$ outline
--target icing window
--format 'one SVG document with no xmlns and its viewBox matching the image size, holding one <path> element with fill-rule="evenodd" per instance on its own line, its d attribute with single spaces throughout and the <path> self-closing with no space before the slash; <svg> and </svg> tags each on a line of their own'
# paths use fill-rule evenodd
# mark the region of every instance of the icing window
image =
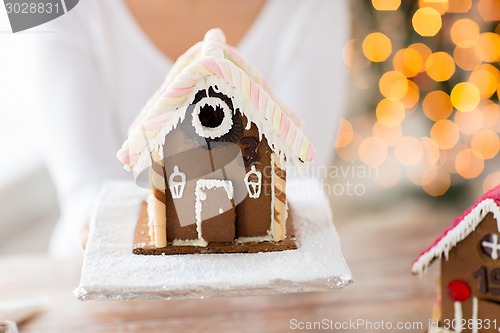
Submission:
<svg viewBox="0 0 500 333">
<path fill-rule="evenodd" d="M 485 254 L 490 258 L 494 260 L 498 260 L 500 257 L 500 239 L 498 235 L 496 234 L 488 234 L 483 237 L 483 238 L 481 242 L 481 248 L 484 254 Z"/>
<path fill-rule="evenodd" d="M 203 97 L 195 106 L 192 116 L 192 124 L 197 134 L 205 138 L 213 139 L 222 137 L 230 131 L 233 125 L 232 112 L 226 103 L 221 99 L 213 97 Z"/>
</svg>

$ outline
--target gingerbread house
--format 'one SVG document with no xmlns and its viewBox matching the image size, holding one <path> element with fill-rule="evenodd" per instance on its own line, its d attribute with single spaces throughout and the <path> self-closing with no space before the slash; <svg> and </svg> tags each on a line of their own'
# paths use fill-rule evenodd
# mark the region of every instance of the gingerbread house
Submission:
<svg viewBox="0 0 500 333">
<path fill-rule="evenodd" d="M 118 153 L 118 157 L 128 170 L 132 170 L 138 183 L 152 189 L 136 231 L 134 254 L 166 254 L 226 252 L 253 252 L 283 250 L 296 248 L 288 213 L 285 164 L 290 163 L 305 163 L 311 160 L 315 150 L 299 128 L 297 117 L 284 105 L 266 85 L 259 74 L 248 65 L 231 46 L 227 45 L 222 30 L 214 29 L 207 32 L 203 41 L 196 44 L 177 60 L 162 86 L 148 102 L 130 127 L 128 138 Z"/>
<path fill-rule="evenodd" d="M 441 275 L 438 287 L 438 295 L 433 318 L 438 321 L 439 328 L 435 328 L 430 332 L 499 332 L 500 318 L 500 186 L 487 192 L 470 208 L 462 215 L 456 219 L 447 230 L 412 263 L 411 271 L 416 274 L 422 274 L 426 272 L 429 265 L 436 259 L 441 258 Z"/>
</svg>

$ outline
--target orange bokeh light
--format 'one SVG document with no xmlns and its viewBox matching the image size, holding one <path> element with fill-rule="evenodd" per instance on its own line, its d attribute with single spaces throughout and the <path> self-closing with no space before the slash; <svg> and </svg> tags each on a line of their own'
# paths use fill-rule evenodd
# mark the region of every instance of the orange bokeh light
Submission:
<svg viewBox="0 0 500 333">
<path fill-rule="evenodd" d="M 483 192 L 485 192 L 499 185 L 500 183 L 500 172 L 493 172 L 486 177 L 483 182 Z"/>
<path fill-rule="evenodd" d="M 421 56 L 419 52 L 412 48 L 400 49 L 402 50 L 397 51 L 393 58 L 393 65 L 395 70 L 400 72 L 407 77 L 415 77 L 418 73 L 422 71 L 423 65 L 423 61 Z"/>
<path fill-rule="evenodd" d="M 458 174 L 464 178 L 469 179 L 475 178 L 480 175 L 484 168 L 484 161 L 476 152 L 469 148 L 465 148 L 458 153 L 455 160 L 455 167 Z"/>
<path fill-rule="evenodd" d="M 455 146 L 458 141 L 460 136 L 458 126 L 453 122 L 447 119 L 443 119 L 436 122 L 432 127 L 430 131 L 430 136 L 436 143 L 441 149 L 449 149 Z"/>
<path fill-rule="evenodd" d="M 425 7 L 423 8 L 419 8 L 414 14 L 412 20 L 412 24 L 415 31 L 420 35 L 426 37 L 434 36 L 438 33 L 442 26 L 442 21 L 440 13 L 436 9 L 429 7 Z"/>
<path fill-rule="evenodd" d="M 428 57 L 432 54 L 432 50 L 426 45 L 422 43 L 414 43 L 410 45 L 409 44 L 408 49 L 412 49 L 418 52 L 422 60 L 422 64 L 426 64 L 425 63 Z M 425 71 L 425 66 L 422 66 L 421 68 L 421 72 Z"/>
<path fill-rule="evenodd" d="M 378 121 L 382 124 L 387 127 L 392 127 L 399 126 L 405 118 L 405 109 L 403 103 L 397 100 L 395 100 L 384 98 L 378 104 L 376 110 L 376 114 Z"/>
<path fill-rule="evenodd" d="M 486 62 L 494 62 L 500 60 L 500 37 L 498 34 L 491 32 L 485 32 L 480 35 L 477 42 L 474 46 L 474 50 L 477 56 L 482 60 Z"/>
<path fill-rule="evenodd" d="M 477 109 L 469 112 L 456 112 L 454 115 L 454 120 L 458 127 L 461 132 L 467 135 L 471 135 L 477 131 L 482 128 L 483 120 L 483 116 L 481 112 Z"/>
<path fill-rule="evenodd" d="M 447 118 L 453 111 L 453 106 L 450 98 L 448 94 L 440 90 L 436 90 L 438 91 L 433 91 L 427 94 L 422 104 L 423 110 L 425 115 L 431 120 L 436 121 Z"/>
<path fill-rule="evenodd" d="M 453 23 L 450 32 L 451 38 L 455 45 L 462 48 L 466 48 L 473 47 L 478 39 L 480 34 L 480 29 L 478 24 L 474 21 L 470 19 L 459 19 Z"/>
<path fill-rule="evenodd" d="M 436 143 L 435 141 L 428 137 L 422 137 L 421 140 L 423 145 L 424 151 L 424 160 L 426 164 L 426 165 L 431 166 L 435 165 L 439 160 L 440 156 L 440 151 L 439 147 Z"/>
<path fill-rule="evenodd" d="M 450 95 L 453 106 L 460 111 L 465 112 L 469 112 L 475 109 L 478 105 L 480 101 L 480 92 L 478 88 L 473 84 L 469 82 L 462 82 L 455 85 L 452 90 Z"/>
<path fill-rule="evenodd" d="M 449 7 L 449 5 L 448 0 L 419 0 L 419 8 L 432 8 L 436 10 L 440 15 L 444 15 L 447 11 Z"/>
<path fill-rule="evenodd" d="M 408 81 L 405 76 L 401 73 L 397 71 L 388 71 L 382 75 L 379 81 L 379 88 L 382 95 L 387 98 L 400 99 L 404 97 L 408 90 Z"/>
<path fill-rule="evenodd" d="M 449 0 L 449 7 L 447 11 L 449 13 L 466 13 L 471 9 L 472 5 L 472 0 Z"/>
<path fill-rule="evenodd" d="M 442 168 L 437 167 L 433 167 L 428 170 L 426 170 L 422 176 L 422 183 L 423 181 L 422 187 L 424 191 L 428 194 L 432 196 L 440 196 L 446 193 L 451 185 L 451 180 L 450 176 L 448 172 Z"/>
<path fill-rule="evenodd" d="M 375 9 L 381 11 L 394 11 L 398 9 L 401 4 L 401 0 L 372 0 L 372 4 Z"/>
<path fill-rule="evenodd" d="M 481 107 L 481 112 L 483 119 L 482 127 L 487 128 L 496 129 L 500 119 L 500 106 L 497 104 L 488 100 L 486 104 Z"/>
<path fill-rule="evenodd" d="M 498 84 L 497 77 L 494 72 L 488 70 L 483 67 L 479 67 L 474 70 L 470 75 L 468 81 L 478 88 L 481 98 L 488 98 L 493 95 L 497 88 Z M 489 65 L 490 66 L 498 72 L 493 66 Z"/>
<path fill-rule="evenodd" d="M 484 159 L 489 159 L 494 158 L 497 154 L 500 148 L 500 140 L 495 132 L 489 129 L 483 129 L 473 134 L 471 141 L 471 148 Z"/>
<path fill-rule="evenodd" d="M 425 67 L 428 75 L 431 78 L 435 81 L 440 82 L 445 81 L 451 78 L 455 71 L 455 64 L 454 60 L 452 56 L 445 52 L 435 52 L 429 56 L 425 63 Z"/>
<path fill-rule="evenodd" d="M 384 126 L 381 122 L 377 121 L 373 126 L 372 131 L 372 135 L 384 141 L 387 146 L 394 146 L 401 139 L 402 135 L 402 128 L 399 126 L 392 127 L 388 127 Z"/>
<path fill-rule="evenodd" d="M 359 158 L 366 164 L 370 166 L 378 166 L 382 164 L 386 159 L 388 155 L 388 151 L 387 147 L 384 142 L 380 139 L 375 137 L 369 137 L 364 139 L 361 143 L 359 147 Z"/>
<path fill-rule="evenodd" d="M 468 48 L 464 48 L 456 47 L 453 54 L 457 66 L 458 66 L 464 70 L 468 71 L 472 70 L 476 67 L 481 64 L 482 60 L 478 57 L 473 47 Z"/>
<path fill-rule="evenodd" d="M 424 148 L 422 142 L 418 138 L 410 136 L 406 136 L 401 139 L 396 145 L 394 149 L 395 158 L 402 164 L 406 166 L 411 166 L 415 165 L 421 161 L 424 155 Z"/>
<path fill-rule="evenodd" d="M 496 21 L 500 20 L 500 1 L 496 0 L 479 0 L 479 2 L 477 6 L 478 11 L 481 17 L 486 21 Z"/>
<path fill-rule="evenodd" d="M 419 88 L 417 84 L 410 80 L 408 80 L 408 90 L 404 97 L 401 100 L 401 101 L 406 109 L 409 110 L 417 106 L 420 96 Z"/>
<path fill-rule="evenodd" d="M 389 57 L 392 52 L 392 44 L 389 38 L 384 34 L 379 32 L 375 32 L 370 34 L 365 37 L 362 43 L 362 48 L 364 56 L 373 62 L 380 62 L 384 61 Z"/>
</svg>

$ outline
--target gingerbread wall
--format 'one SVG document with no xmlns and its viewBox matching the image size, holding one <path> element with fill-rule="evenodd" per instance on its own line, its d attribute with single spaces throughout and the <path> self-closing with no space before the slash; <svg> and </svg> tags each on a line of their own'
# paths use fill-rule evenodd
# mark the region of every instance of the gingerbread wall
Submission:
<svg viewBox="0 0 500 333">
<path fill-rule="evenodd" d="M 271 156 L 272 152 L 264 136 L 260 141 L 257 127 L 253 124 L 246 130 L 247 120 L 239 111 L 234 116 L 235 131 L 231 135 L 231 142 L 223 141 L 208 141 L 196 135 L 190 121 L 189 112 L 187 118 L 165 137 L 165 158 L 164 163 L 166 178 L 166 192 L 163 199 L 166 204 L 167 226 L 167 236 L 169 243 L 175 239 L 197 239 L 195 212 L 195 193 L 196 179 L 226 179 L 231 181 L 234 188 L 235 196 L 233 203 L 236 213 L 236 223 L 233 238 L 262 236 L 266 235 L 272 223 L 271 190 L 272 179 L 271 164 Z M 255 199 L 249 198 L 243 178 L 253 165 L 262 175 L 261 196 Z M 187 179 L 182 197 L 173 199 L 169 189 L 169 175 L 173 173 L 176 166 L 185 173 Z M 223 219 L 234 219 L 234 214 L 222 214 L 215 223 L 209 223 L 217 229 L 209 232 L 223 232 L 230 229 L 220 227 L 229 223 Z M 157 190 L 156 195 L 161 195 Z M 226 240 L 228 235 L 223 235 Z"/>
</svg>

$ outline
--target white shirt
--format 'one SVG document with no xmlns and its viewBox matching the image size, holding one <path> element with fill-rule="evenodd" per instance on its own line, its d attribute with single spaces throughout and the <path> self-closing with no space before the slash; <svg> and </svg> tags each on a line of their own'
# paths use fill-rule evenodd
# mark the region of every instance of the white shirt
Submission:
<svg viewBox="0 0 500 333">
<path fill-rule="evenodd" d="M 44 129 L 42 137 L 47 164 L 58 190 L 62 216 L 54 233 L 50 249 L 51 255 L 66 256 L 81 252 L 81 228 L 90 218 L 91 210 L 102 182 L 109 179 L 133 179 L 132 174 L 126 173 L 115 155 L 126 138 L 128 127 L 141 108 L 162 82 L 174 62 L 156 48 L 140 28 L 122 0 L 84 0 L 65 15 L 39 28 L 48 32 L 37 37 L 36 62 L 37 94 L 41 127 Z M 251 27 L 237 47 L 241 55 L 262 73 L 268 84 L 285 103 L 290 106 L 303 120 L 305 133 L 317 149 L 316 164 L 327 165 L 333 154 L 333 146 L 338 119 L 342 113 L 345 90 L 345 73 L 341 58 L 341 49 L 346 40 L 348 14 L 343 0 L 268 0 Z"/>
</svg>

